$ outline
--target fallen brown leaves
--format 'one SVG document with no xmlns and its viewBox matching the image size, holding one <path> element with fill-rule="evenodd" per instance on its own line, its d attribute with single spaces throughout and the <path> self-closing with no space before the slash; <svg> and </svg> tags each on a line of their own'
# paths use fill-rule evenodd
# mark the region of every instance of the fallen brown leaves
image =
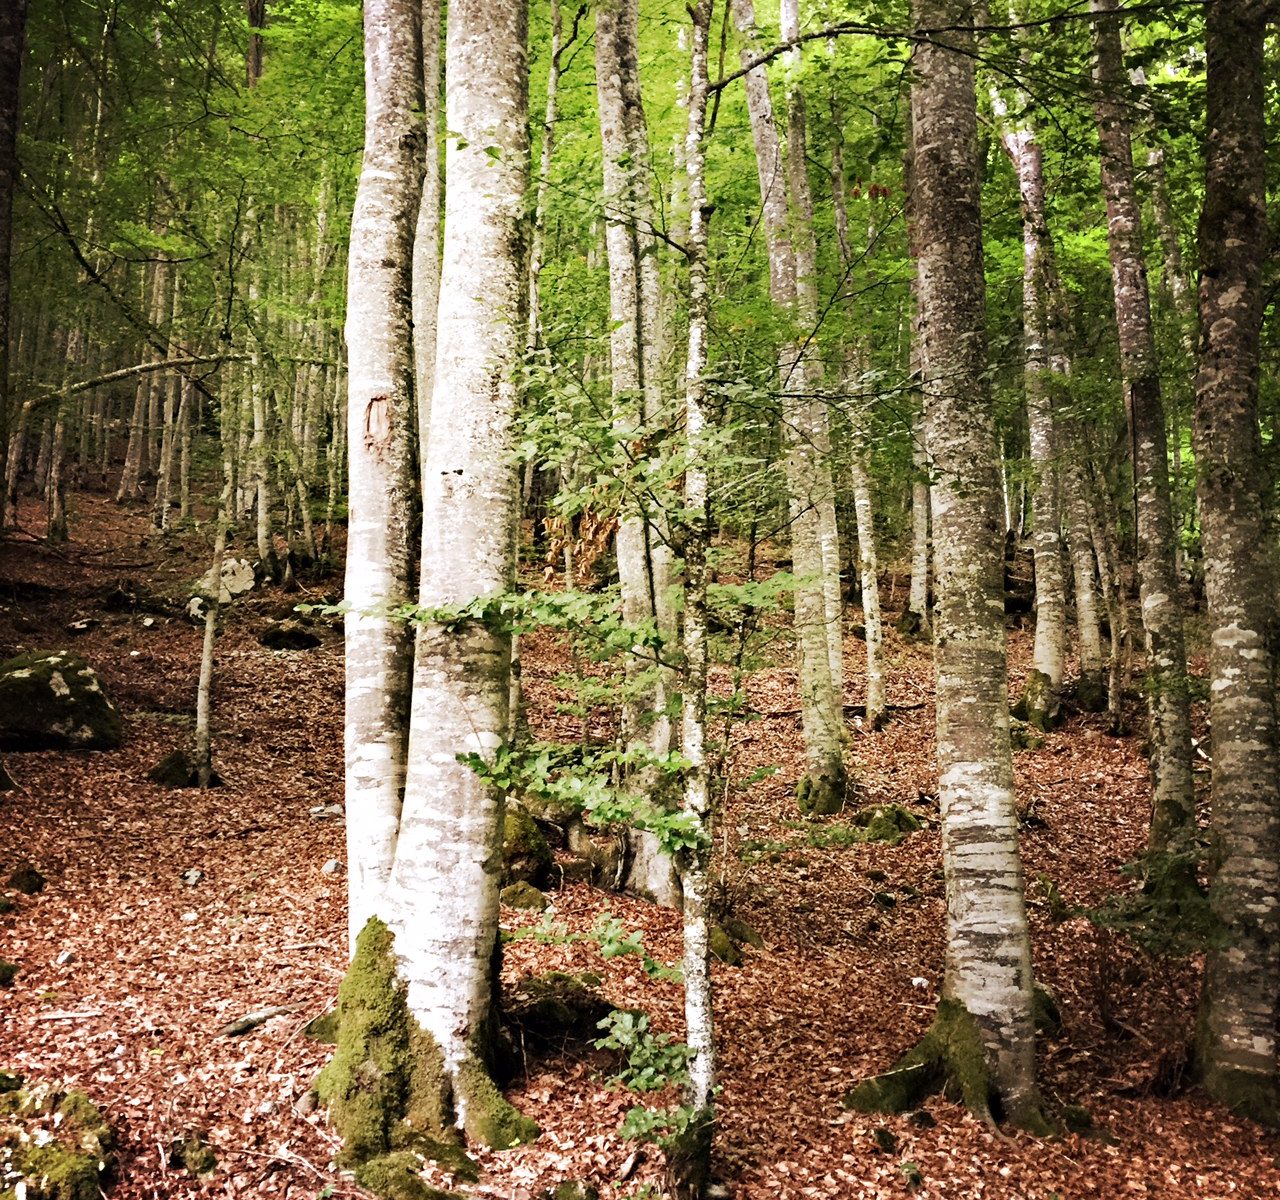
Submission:
<svg viewBox="0 0 1280 1200">
<path fill-rule="evenodd" d="M 310 808 L 341 802 L 341 647 L 273 654 L 252 636 L 295 601 L 272 593 L 239 605 L 219 646 L 215 707 L 217 763 L 227 785 L 213 792 L 168 792 L 146 781 L 147 768 L 189 738 L 200 634 L 183 621 L 97 613 L 92 598 L 110 580 L 109 557 L 82 561 L 12 544 L 0 548 L 0 654 L 61 643 L 70 620 L 94 614 L 103 624 L 75 641 L 128 715 L 128 745 L 117 753 L 12 755 L 8 765 L 24 789 L 0 801 L 0 871 L 29 858 L 49 878 L 46 889 L 0 919 L 0 956 L 21 964 L 15 988 L 0 993 L 0 1066 L 89 1091 L 122 1138 L 114 1198 L 359 1196 L 330 1166 L 337 1145 L 322 1115 L 298 1106 L 327 1055 L 301 1028 L 331 1003 L 344 966 L 344 878 L 320 870 L 343 853 L 342 823 L 312 819 Z M 786 715 L 737 726 L 719 846 L 720 894 L 766 941 L 740 968 L 716 967 L 721 1083 L 717 1170 L 743 1200 L 810 1197 L 1029 1200 L 1085 1197 L 1260 1198 L 1280 1193 L 1276 1139 L 1212 1106 L 1195 1091 L 1164 1099 L 1151 1090 L 1161 1055 L 1190 1029 L 1195 971 L 1184 964 L 1159 971 L 1078 917 L 1056 923 L 1042 887 L 1030 886 L 1038 977 L 1058 994 L 1068 1032 L 1043 1046 L 1041 1079 L 1050 1098 L 1083 1105 L 1112 1138 L 1043 1141 L 992 1130 L 940 1099 L 927 1104 L 934 1126 L 844 1112 L 839 1099 L 861 1075 L 885 1068 L 929 1024 L 941 963 L 944 906 L 938 856 L 929 654 L 888 636 L 889 701 L 910 706 L 880 732 L 852 732 L 865 802 L 901 802 L 928 823 L 899 846 L 814 847 L 789 797 L 799 765 L 798 719 Z M 1139 738 L 1112 740 L 1092 718 L 1074 717 L 1040 749 L 1016 757 L 1028 877 L 1047 876 L 1068 905 L 1093 904 L 1122 883 L 1117 869 L 1143 842 L 1148 794 Z M 596 1182 L 607 1200 L 633 1195 L 662 1176 L 651 1152 L 626 1184 L 617 1179 L 635 1148 L 616 1133 L 633 1097 L 610 1084 L 604 1057 L 578 1050 L 535 1058 L 510 1095 L 545 1131 L 535 1144 L 502 1154 L 482 1153 L 479 1196 L 526 1200 L 565 1178 Z M 644 1006 L 659 1030 L 681 1030 L 680 987 L 648 980 L 633 956 L 603 962 L 588 942 L 548 945 L 527 938 L 508 945 L 504 977 L 554 969 L 599 970 L 614 1004 Z M 680 956 L 675 915 L 577 884 L 554 895 L 553 919 L 581 934 L 606 910 L 644 933 L 648 952 L 668 963 Z M 548 638 L 528 637 L 523 648 L 531 720 L 540 736 L 575 737 L 577 720 L 555 712 L 554 676 L 575 665 Z M 86 546 L 113 546 L 117 560 L 138 560 L 139 520 L 94 497 L 82 497 L 79 532 Z M 794 709 L 794 677 L 781 642 L 748 684 L 754 709 Z M 220 1161 L 215 1174 L 198 1181 L 169 1161 L 169 1145 L 188 1131 L 204 1132 Z M 222 1026 L 257 1009 L 284 1011 L 237 1039 L 217 1036 Z M 847 701 L 862 700 L 863 645 L 849 639 Z M 163 558 L 171 581 L 198 574 L 198 559 Z M 746 788 L 731 785 L 767 765 L 780 773 Z M 1013 634 L 1013 662 L 1026 662 L 1027 635 Z M 193 888 L 180 877 L 192 868 L 204 874 Z M 506 911 L 508 928 L 528 919 Z"/>
</svg>

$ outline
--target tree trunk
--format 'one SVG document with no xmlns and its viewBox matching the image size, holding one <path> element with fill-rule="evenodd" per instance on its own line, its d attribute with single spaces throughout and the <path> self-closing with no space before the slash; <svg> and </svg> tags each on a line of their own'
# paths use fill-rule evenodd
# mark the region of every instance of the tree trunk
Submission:
<svg viewBox="0 0 1280 1200">
<path fill-rule="evenodd" d="M 25 36 L 27 0 L 11 0 L 0 12 L 0 481 L 7 478 L 5 455 L 8 449 L 10 400 L 9 381 L 9 347 L 10 343 L 12 208 L 18 177 L 16 139 L 20 116 L 20 97 L 19 86 Z"/>
<path fill-rule="evenodd" d="M 1058 303 L 1053 244 L 1047 221 L 1042 151 L 1027 117 L 1014 124 L 999 93 L 993 91 L 993 107 L 1001 126 L 1001 139 L 1017 173 L 1022 206 L 1024 253 L 1023 289 L 1024 379 L 1031 458 L 1036 474 L 1032 498 L 1036 617 L 1032 665 L 1018 713 L 1038 730 L 1050 728 L 1058 719 L 1066 643 L 1066 595 L 1062 553 L 1059 474 L 1059 451 L 1053 400 L 1053 357 L 1061 349 L 1062 335 L 1054 310 Z"/>
<path fill-rule="evenodd" d="M 685 158 L 689 205 L 688 250 L 689 272 L 688 335 L 685 420 L 688 462 L 685 477 L 684 579 L 685 589 L 684 641 L 685 673 L 682 712 L 682 750 L 690 765 L 685 778 L 684 809 L 693 819 L 698 844 L 680 855 L 683 909 L 686 1040 L 692 1052 L 687 1100 L 694 1116 L 682 1144 L 673 1145 L 669 1154 L 677 1197 L 701 1198 L 708 1177 L 714 1116 L 715 1066 L 708 907 L 708 870 L 711 841 L 711 811 L 704 743 L 707 709 L 708 632 L 707 613 L 708 479 L 706 465 L 710 449 L 705 443 L 709 309 L 707 246 L 711 209 L 706 199 L 704 129 L 708 90 L 708 32 L 712 0 L 698 0 L 690 9 L 693 24 Z"/>
<path fill-rule="evenodd" d="M 636 0 L 604 0 L 596 12 L 596 66 L 603 162 L 612 331 L 610 342 L 612 392 L 616 426 L 621 437 L 639 449 L 662 408 L 658 351 L 659 294 L 653 207 L 647 178 L 648 140 L 638 72 Z M 671 582 L 669 538 L 659 498 L 629 489 L 620 514 L 616 546 L 624 618 L 630 623 L 654 622 L 665 638 L 674 640 L 675 621 L 669 598 Z M 636 699 L 624 706 L 623 733 L 630 745 L 645 745 L 659 756 L 671 750 L 672 728 L 666 709 L 672 683 L 669 673 L 655 667 L 648 655 L 629 655 L 626 669 L 631 680 L 647 680 Z M 628 861 L 623 886 L 669 907 L 679 903 L 679 883 L 673 866 L 651 833 L 628 831 Z M 634 791 L 652 790 L 659 785 L 652 771 L 639 771 L 629 785 Z"/>
<path fill-rule="evenodd" d="M 924 354 L 925 425 L 934 474 L 933 511 L 936 575 L 938 758 L 947 907 L 946 968 L 937 1023 L 912 1060 L 953 1076 L 971 1110 L 987 1114 L 993 1092 L 1008 1118 L 1034 1127 L 1040 1121 L 1035 1081 L 1031 959 L 1015 813 L 1007 699 L 997 443 L 989 398 L 972 32 L 969 9 L 953 0 L 918 0 L 912 16 L 917 27 L 948 31 L 917 47 L 911 100 L 915 149 L 913 210 L 918 248 L 920 322 Z M 855 1100 L 873 1107 L 880 1098 L 879 1081 L 867 1081 L 854 1094 Z M 985 1072 L 971 1070 L 975 1049 L 985 1061 Z"/>
<path fill-rule="evenodd" d="M 794 617 L 806 771 L 797 788 L 797 798 L 803 809 L 820 813 L 837 813 L 843 805 L 848 783 L 844 761 L 845 734 L 841 699 L 833 675 L 826 592 L 823 587 L 824 565 L 819 504 L 822 495 L 815 408 L 805 396 L 792 394 L 804 389 L 796 369 L 801 359 L 800 347 L 791 339 L 779 352 L 788 508 L 795 587 Z M 792 242 L 786 173 L 775 124 L 767 73 L 761 65 L 747 71 L 744 82 L 755 151 L 769 262 L 771 300 L 781 310 L 795 321 L 798 302 L 797 262 Z M 743 39 L 741 58 L 744 67 L 753 60 L 755 16 L 751 0 L 732 0 L 733 19 Z"/>
<path fill-rule="evenodd" d="M 421 0 L 421 56 L 424 140 L 422 185 L 413 245 L 412 282 L 413 343 L 419 462 L 422 492 L 427 493 L 426 454 L 430 427 L 440 288 L 441 176 L 439 137 L 441 66 L 441 0 Z"/>
<path fill-rule="evenodd" d="M 1258 422 L 1259 355 L 1264 303 L 1262 271 L 1267 249 L 1264 33 L 1267 5 L 1260 0 L 1215 0 L 1207 6 L 1207 153 L 1205 199 L 1200 225 L 1200 337 L 1194 430 L 1208 607 L 1213 810 L 1220 857 L 1211 892 L 1214 913 L 1229 932 L 1229 945 L 1207 953 L 1199 1047 L 1199 1064 L 1209 1093 L 1232 1109 L 1274 1126 L 1280 1122 L 1280 1069 L 1277 1064 L 1277 1020 L 1280 1004 L 1280 739 L 1277 727 L 1274 538 L 1267 512 L 1271 494 Z"/>
<path fill-rule="evenodd" d="M 415 230 L 420 204 L 423 103 L 418 12 L 412 0 L 368 0 L 365 11 L 366 124 L 364 154 L 352 220 L 347 311 L 349 510 L 346 574 L 346 799 L 351 953 L 366 922 L 375 915 L 387 918 L 381 899 L 393 865 L 404 783 L 413 651 L 409 628 L 388 611 L 412 597 L 413 415 L 412 265 Z"/>
<path fill-rule="evenodd" d="M 1194 830 L 1195 804 L 1191 768 L 1191 735 L 1184 641 L 1175 560 L 1165 418 L 1153 337 L 1139 207 L 1135 187 L 1124 66 L 1115 0 L 1092 0 L 1096 19 L 1096 119 L 1098 127 L 1123 386 L 1133 462 L 1140 588 L 1147 657 L 1153 808 L 1150 844 L 1154 852 L 1180 846 Z"/>
<path fill-rule="evenodd" d="M 513 587 L 517 480 L 512 454 L 527 291 L 523 242 L 528 174 L 526 16 L 524 4 L 503 0 L 453 0 L 449 8 L 447 52 L 445 227 L 435 384 L 450 405 L 433 407 L 426 473 L 420 603 L 425 611 L 505 594 Z M 507 736 L 509 637 L 494 621 L 474 620 L 442 624 L 423 617 L 415 658 L 408 776 L 387 902 L 409 1012 L 438 1048 L 458 1124 L 475 1140 L 500 1147 L 536 1136 L 536 1128 L 502 1101 L 486 1072 L 491 1052 L 504 794 L 458 758 L 470 753 L 491 764 Z"/>
</svg>

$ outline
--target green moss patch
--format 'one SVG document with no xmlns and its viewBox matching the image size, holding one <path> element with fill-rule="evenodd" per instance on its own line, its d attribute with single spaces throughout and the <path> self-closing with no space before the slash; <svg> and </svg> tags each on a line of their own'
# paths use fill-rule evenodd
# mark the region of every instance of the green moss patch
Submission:
<svg viewBox="0 0 1280 1200">
<path fill-rule="evenodd" d="M 896 845 L 906 836 L 923 828 L 923 822 L 907 809 L 897 803 L 862 808 L 853 818 L 852 823 L 863 831 L 863 840 Z"/>
<path fill-rule="evenodd" d="M 100 1200 L 102 1182 L 111 1165 L 112 1133 L 100 1111 L 83 1092 L 73 1091 L 63 1094 L 44 1087 L 5 1092 L 4 1117 L 0 1118 L 0 1177 L 14 1186 L 3 1195 L 25 1195 L 26 1200 Z"/>
<path fill-rule="evenodd" d="M 543 911 L 549 907 L 549 901 L 541 891 L 530 883 L 520 881 L 508 885 L 500 890 L 500 900 L 502 904 L 522 910 Z"/>
<path fill-rule="evenodd" d="M 551 878 L 553 857 L 549 844 L 532 816 L 518 805 L 510 804 L 505 809 L 502 846 L 502 883 L 507 884 L 523 882 L 536 887 L 545 886 Z"/>
<path fill-rule="evenodd" d="M 0 663 L 0 748 L 22 750 L 42 749 L 116 749 L 123 741 L 123 724 L 120 714 L 102 689 L 94 670 L 81 658 L 65 650 L 23 655 Z"/>
</svg>

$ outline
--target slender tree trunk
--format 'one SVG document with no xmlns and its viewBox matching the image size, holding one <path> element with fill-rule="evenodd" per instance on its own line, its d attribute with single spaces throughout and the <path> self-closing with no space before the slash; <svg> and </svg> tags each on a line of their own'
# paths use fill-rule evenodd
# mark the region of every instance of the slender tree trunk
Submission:
<svg viewBox="0 0 1280 1200">
<path fill-rule="evenodd" d="M 528 165 L 526 7 L 510 0 L 453 0 L 449 8 L 447 52 L 445 227 L 435 384 L 450 405 L 433 407 L 424 502 L 420 603 L 426 611 L 505 594 L 513 587 L 517 479 L 512 453 L 527 292 L 524 233 Z M 504 795 L 458 758 L 471 753 L 491 763 L 506 739 L 510 639 L 493 622 L 477 620 L 445 624 L 425 620 L 419 632 L 415 659 L 408 775 L 387 904 L 410 1014 L 438 1047 L 458 1124 L 474 1139 L 501 1147 L 536 1136 L 536 1128 L 502 1102 L 487 1074 L 491 1053 Z"/>
<path fill-rule="evenodd" d="M 648 140 L 638 72 L 638 0 L 603 0 L 596 12 L 596 70 L 603 158 L 611 316 L 614 326 L 610 340 L 611 378 L 616 428 L 623 439 L 647 457 L 644 432 L 658 420 L 661 406 L 658 330 L 660 304 L 653 207 L 647 176 Z M 630 623 L 654 622 L 665 638 L 674 641 L 675 621 L 669 598 L 671 581 L 669 537 L 659 498 L 629 487 L 619 519 L 616 547 L 624 618 Z M 624 736 L 631 745 L 646 745 L 656 755 L 671 749 L 672 729 L 666 710 L 672 682 L 669 672 L 656 668 L 648 655 L 636 654 L 628 657 L 627 670 L 632 680 L 650 680 L 624 708 Z M 668 907 L 679 903 L 679 886 L 674 867 L 651 833 L 628 831 L 628 862 L 623 885 Z M 635 791 L 655 790 L 659 781 L 652 771 L 639 771 L 628 785 Z"/>
<path fill-rule="evenodd" d="M 988 387 L 975 85 L 970 9 L 955 0 L 918 0 L 912 13 L 915 27 L 946 31 L 916 49 L 911 101 L 915 148 L 913 209 L 918 242 L 920 325 L 924 343 L 927 441 L 934 469 L 933 511 L 938 601 L 936 613 L 938 757 L 947 911 L 946 965 L 937 1023 L 921 1048 L 953 1074 L 970 1109 L 987 1113 L 988 1089 L 958 1070 L 957 1048 L 967 1044 L 970 1066 L 976 1039 L 1006 1116 L 1032 1126 L 1040 1122 L 1035 1081 L 1031 959 L 1014 804 L 1007 698 L 997 446 Z M 877 1081 L 867 1081 L 854 1095 L 874 1106 Z"/>
<path fill-rule="evenodd" d="M 1032 538 L 1035 568 L 1036 619 L 1032 666 L 1018 709 L 1021 716 L 1037 729 L 1049 729 L 1058 718 L 1066 645 L 1066 593 L 1062 551 L 1057 429 L 1053 401 L 1052 358 L 1062 339 L 1052 312 L 1057 302 L 1057 281 L 1053 245 L 1047 221 L 1042 152 L 1033 129 L 1025 115 L 1017 124 L 1010 119 L 1002 97 L 993 90 L 993 106 L 1001 125 L 1001 139 L 1017 173 L 1021 197 L 1024 237 L 1023 308 L 1024 336 L 1024 379 L 1031 458 L 1036 474 L 1032 496 L 1033 533 Z"/>
<path fill-rule="evenodd" d="M 689 200 L 688 256 L 689 268 L 688 341 L 685 418 L 688 464 L 685 475 L 684 581 L 685 587 L 684 643 L 685 673 L 682 713 L 682 750 L 690 765 L 685 780 L 684 809 L 694 820 L 699 842 L 682 856 L 686 1040 L 692 1052 L 687 1102 L 695 1113 L 685 1143 L 674 1156 L 677 1196 L 696 1198 L 702 1196 L 709 1169 L 714 1117 L 715 1063 L 707 901 L 711 811 L 704 744 L 707 709 L 707 578 L 708 512 L 706 380 L 709 303 L 707 251 L 710 210 L 706 195 L 704 128 L 708 89 L 708 32 L 712 0 L 698 0 L 690 9 L 692 20 L 691 68 L 684 158 Z"/>
<path fill-rule="evenodd" d="M 1116 0 L 1092 0 L 1097 19 L 1095 111 L 1099 134 L 1123 385 L 1133 461 L 1140 589 L 1147 655 L 1153 809 L 1150 845 L 1155 852 L 1177 847 L 1191 834 L 1196 817 L 1191 765 L 1191 735 L 1184 641 L 1175 560 L 1165 421 L 1152 329 L 1139 208 L 1134 180 L 1128 106 Z"/>
<path fill-rule="evenodd" d="M 1205 200 L 1200 225 L 1200 337 L 1194 431 L 1208 604 L 1213 811 L 1220 855 L 1211 893 L 1214 912 L 1229 932 L 1229 945 L 1208 951 L 1198 1058 L 1206 1087 L 1221 1103 L 1270 1125 L 1280 1124 L 1280 1067 L 1277 1062 L 1277 1017 L 1280 1013 L 1280 733 L 1277 726 L 1274 532 L 1267 518 L 1272 485 L 1267 477 L 1258 421 L 1260 339 L 1264 309 L 1263 270 L 1269 238 L 1266 218 L 1265 25 L 1268 5 L 1261 0 L 1213 0 L 1207 7 L 1207 150 Z"/>
<path fill-rule="evenodd" d="M 412 639 L 406 624 L 388 611 L 412 596 L 413 403 L 412 262 L 422 174 L 422 87 L 419 12 L 414 0 L 367 0 L 365 11 L 366 143 L 352 221 L 347 312 L 349 511 L 346 574 L 346 792 L 350 950 L 371 916 L 390 917 L 382 899 L 393 865 L 401 813 L 412 674 Z"/>
<path fill-rule="evenodd" d="M 7 478 L 5 455 L 9 446 L 10 374 L 9 354 L 11 314 L 11 256 L 13 200 L 18 178 L 16 139 L 20 116 L 20 97 L 19 86 L 25 36 L 27 0 L 11 0 L 0 12 L 0 481 Z"/>
<path fill-rule="evenodd" d="M 793 570 L 797 578 L 794 595 L 794 618 L 797 648 L 797 668 L 807 770 L 796 791 L 802 809 L 831 814 L 843 806 L 848 783 L 844 759 L 845 735 L 841 697 L 831 671 L 832 659 L 826 593 L 822 583 L 825 571 L 819 503 L 824 491 L 819 463 L 821 438 L 814 424 L 817 409 L 803 393 L 805 386 L 797 369 L 802 357 L 799 345 L 791 339 L 779 354 L 783 429 Z M 797 260 L 793 247 L 786 175 L 765 68 L 758 66 L 747 71 L 744 80 L 756 158 L 769 262 L 771 299 L 780 310 L 796 321 L 798 302 Z M 755 51 L 755 15 L 751 0 L 732 0 L 733 19 L 743 39 L 741 58 L 745 67 Z"/>
<path fill-rule="evenodd" d="M 1073 576 L 1078 636 L 1079 677 L 1076 693 L 1077 704 L 1086 711 L 1098 711 L 1106 707 L 1105 661 L 1102 647 L 1098 589 L 1095 581 L 1093 540 L 1089 520 L 1087 495 L 1080 465 L 1068 457 L 1063 460 L 1061 479 Z"/>
</svg>

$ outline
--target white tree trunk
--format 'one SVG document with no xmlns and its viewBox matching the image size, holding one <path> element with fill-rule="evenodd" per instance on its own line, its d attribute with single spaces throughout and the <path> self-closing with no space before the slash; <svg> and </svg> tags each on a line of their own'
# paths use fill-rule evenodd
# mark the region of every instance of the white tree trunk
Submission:
<svg viewBox="0 0 1280 1200">
<path fill-rule="evenodd" d="M 389 609 L 411 599 L 412 411 L 414 376 L 411 305 L 414 234 L 420 204 L 423 103 L 418 19 L 411 0 L 367 0 L 365 7 L 366 122 L 364 155 L 352 221 L 346 333 L 348 370 L 349 515 L 346 572 L 346 820 L 348 856 L 350 949 L 371 915 L 387 916 L 381 897 L 392 868 L 401 811 L 412 663 L 412 640 L 405 622 L 390 617 Z"/>
<path fill-rule="evenodd" d="M 516 372 L 524 340 L 523 214 L 528 177 L 525 6 L 505 0 L 452 0 L 447 33 L 445 236 L 434 387 L 449 405 L 433 404 L 426 473 L 420 603 L 427 608 L 457 605 L 510 591 L 514 581 L 514 529 L 518 498 L 511 434 L 518 398 Z M 419 631 L 415 663 L 408 775 L 387 907 L 411 1014 L 437 1043 L 453 1086 L 458 1122 L 476 1137 L 482 1099 L 475 1091 L 476 1070 L 489 1059 L 503 812 L 502 796 L 457 757 L 470 752 L 490 759 L 504 742 L 507 728 L 509 637 L 486 621 L 425 625 Z"/>
</svg>

